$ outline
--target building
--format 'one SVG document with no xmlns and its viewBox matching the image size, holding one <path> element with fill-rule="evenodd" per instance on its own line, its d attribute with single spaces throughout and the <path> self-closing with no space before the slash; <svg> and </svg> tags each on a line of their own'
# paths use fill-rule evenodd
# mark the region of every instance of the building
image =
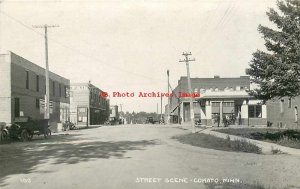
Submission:
<svg viewBox="0 0 300 189">
<path fill-rule="evenodd" d="M 300 96 L 298 96 L 294 98 L 283 97 L 285 98 L 273 100 L 270 100 L 266 102 L 267 106 L 267 110 L 268 118 L 267 116 L 268 125 L 271 126 L 285 128 L 299 128 L 300 124 L 299 123 L 299 115 L 298 113 L 300 105 Z"/>
<path fill-rule="evenodd" d="M 70 89 L 70 120 L 74 123 L 79 126 L 83 126 L 96 125 L 102 124 L 109 119 L 109 100 L 106 98 L 99 95 L 104 92 L 97 87 L 88 82 L 89 83 L 72 83 Z"/>
<path fill-rule="evenodd" d="M 111 124 L 119 124 L 119 115 L 118 106 L 116 105 L 111 105 L 110 108 L 110 112 L 109 119 Z"/>
<path fill-rule="evenodd" d="M 246 90 L 250 88 L 250 76 L 244 76 L 233 78 L 220 78 L 218 75 L 213 78 L 191 78 L 191 84 L 194 95 L 194 112 L 195 120 L 199 120 L 204 125 L 212 126 L 223 125 L 223 117 L 230 118 L 231 124 L 240 125 L 267 125 L 267 114 L 266 105 L 263 105 L 261 101 L 249 96 Z M 187 77 L 180 77 L 177 87 L 173 90 L 173 94 L 170 105 L 172 121 L 176 123 L 180 122 L 190 122 L 190 104 L 188 94 L 189 94 L 188 90 Z"/>
<path fill-rule="evenodd" d="M 44 118 L 46 85 L 45 73 L 45 69 L 11 52 L 9 52 L 0 55 L 0 122 L 13 123 L 15 119 L 21 116 L 28 116 L 34 119 L 42 119 Z M 50 86 L 50 124 L 55 125 L 60 122 L 63 122 L 69 119 L 69 98 L 68 93 L 71 81 L 52 72 L 49 72 Z"/>
</svg>

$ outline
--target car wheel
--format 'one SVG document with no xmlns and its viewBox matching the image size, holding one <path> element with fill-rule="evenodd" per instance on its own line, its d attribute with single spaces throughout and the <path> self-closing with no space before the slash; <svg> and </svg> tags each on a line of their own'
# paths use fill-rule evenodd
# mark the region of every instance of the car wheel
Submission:
<svg viewBox="0 0 300 189">
<path fill-rule="evenodd" d="M 45 139 L 46 139 L 51 137 L 51 130 L 50 129 L 46 129 L 45 133 L 44 134 Z"/>
<path fill-rule="evenodd" d="M 24 129 L 23 131 L 22 129 L 21 136 L 21 141 L 24 141 L 22 142 L 27 141 L 29 140 L 29 135 L 28 131 Z"/>
<path fill-rule="evenodd" d="M 8 135 L 7 131 L 4 130 L 2 131 L 1 132 L 0 140 L 3 141 L 4 141 L 8 140 Z"/>
</svg>

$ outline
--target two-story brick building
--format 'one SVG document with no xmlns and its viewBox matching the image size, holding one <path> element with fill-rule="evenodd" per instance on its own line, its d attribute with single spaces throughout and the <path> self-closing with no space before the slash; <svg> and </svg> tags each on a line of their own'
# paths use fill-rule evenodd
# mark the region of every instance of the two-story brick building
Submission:
<svg viewBox="0 0 300 189">
<path fill-rule="evenodd" d="M 299 120 L 300 118 L 299 114 L 300 102 L 300 96 L 296 96 L 298 97 L 290 98 L 286 97 L 279 99 L 270 100 L 266 102 L 267 106 L 267 112 L 268 116 L 267 119 L 269 126 L 284 128 L 300 128 Z"/>
<path fill-rule="evenodd" d="M 24 116 L 28 116 L 34 119 L 44 119 L 44 102 L 46 90 L 45 77 L 45 69 L 19 56 L 12 52 L 7 52 L 0 55 L 0 122 L 13 123 L 16 117 Z M 59 122 L 63 122 L 69 119 L 69 101 L 68 92 L 70 84 L 69 80 L 52 72 L 49 72 L 50 86 L 50 124 L 55 125 Z"/>
<path fill-rule="evenodd" d="M 79 126 L 85 126 L 102 124 L 109 119 L 109 100 L 106 98 L 99 95 L 103 91 L 89 82 L 87 83 L 72 83 L 70 89 L 70 120 L 74 123 Z"/>
<path fill-rule="evenodd" d="M 267 125 L 266 115 L 267 117 L 266 105 L 263 105 L 261 101 L 249 96 L 246 90 L 250 88 L 250 80 L 249 76 L 244 76 L 233 78 L 220 78 L 218 75 L 213 78 L 191 78 L 191 84 L 193 92 L 200 93 L 200 96 L 194 98 L 194 114 L 196 120 L 201 120 L 202 124 L 210 126 L 216 126 L 219 122 L 221 126 L 224 117 L 230 117 L 235 125 Z M 177 87 L 173 91 L 174 96 L 171 99 L 171 111 L 172 121 L 177 123 L 181 120 L 184 122 L 190 122 L 190 108 L 189 97 L 180 97 L 178 93 L 189 93 L 187 81 L 187 77 L 180 77 Z"/>
</svg>

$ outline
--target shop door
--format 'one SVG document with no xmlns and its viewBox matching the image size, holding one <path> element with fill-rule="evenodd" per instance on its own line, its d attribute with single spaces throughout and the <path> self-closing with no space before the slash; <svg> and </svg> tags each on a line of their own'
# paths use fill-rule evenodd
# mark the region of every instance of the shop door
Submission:
<svg viewBox="0 0 300 189">
<path fill-rule="evenodd" d="M 77 121 L 78 125 L 88 125 L 88 108 L 84 107 L 78 107 L 77 110 Z"/>
</svg>

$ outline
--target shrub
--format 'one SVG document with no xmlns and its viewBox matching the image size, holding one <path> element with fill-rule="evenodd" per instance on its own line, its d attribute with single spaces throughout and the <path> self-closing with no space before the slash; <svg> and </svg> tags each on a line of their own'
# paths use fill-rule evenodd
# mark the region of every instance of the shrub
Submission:
<svg viewBox="0 0 300 189">
<path fill-rule="evenodd" d="M 290 138 L 286 136 L 282 137 L 277 141 L 277 144 L 284 146 L 287 146 L 288 147 L 300 149 L 300 140 L 292 138 Z"/>
<path fill-rule="evenodd" d="M 249 142 L 244 139 L 240 140 L 237 140 L 231 141 L 231 148 L 235 151 L 248 152 L 260 154 L 262 152 L 261 148 L 260 148 L 257 146 Z"/>
</svg>

